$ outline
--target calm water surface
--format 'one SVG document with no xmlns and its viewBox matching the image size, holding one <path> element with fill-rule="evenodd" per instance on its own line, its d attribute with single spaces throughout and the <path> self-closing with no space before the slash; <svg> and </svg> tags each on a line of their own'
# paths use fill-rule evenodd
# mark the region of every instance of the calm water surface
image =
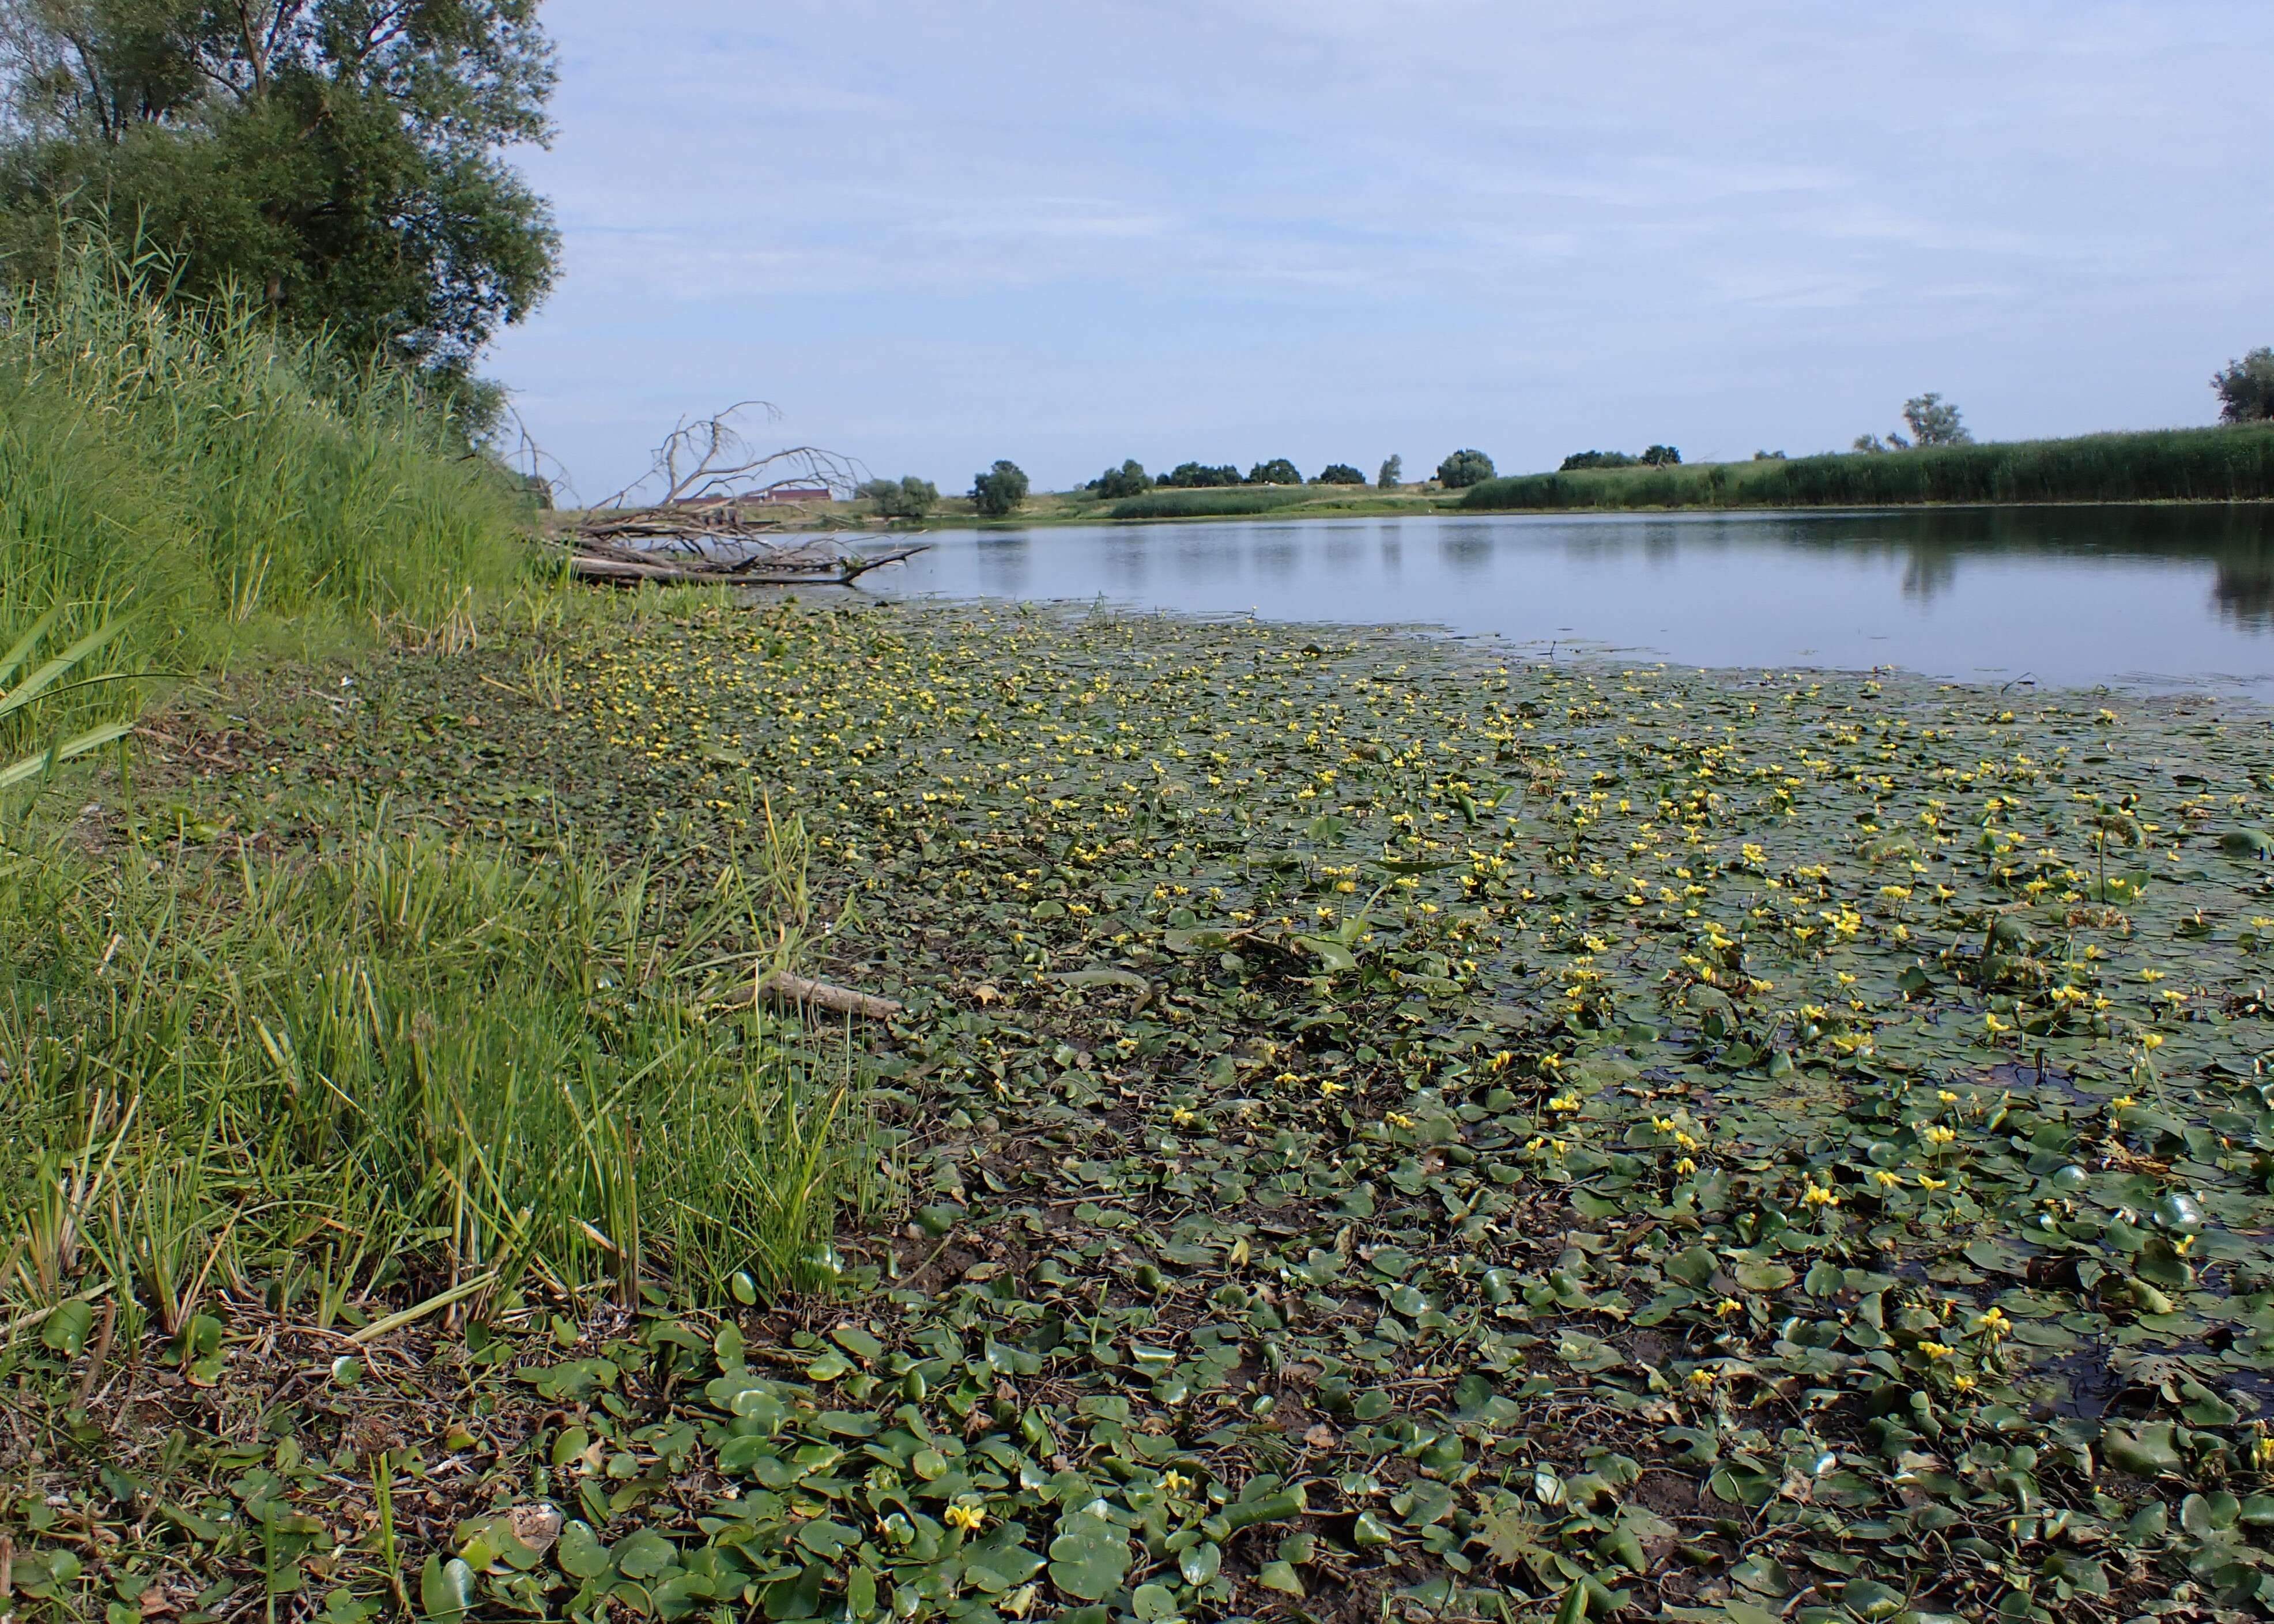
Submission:
<svg viewBox="0 0 2274 1624">
<path fill-rule="evenodd" d="M 1944 677 L 2274 695 L 2274 511 L 2265 508 L 2082 508 L 1630 516 L 1495 516 L 1262 522 L 1240 520 L 940 533 L 933 551 L 870 578 L 885 595 L 1102 601 L 1118 606 L 1297 621 L 1429 625 L 1541 646 L 1589 647 L 1708 667 L 1899 668 Z"/>
</svg>

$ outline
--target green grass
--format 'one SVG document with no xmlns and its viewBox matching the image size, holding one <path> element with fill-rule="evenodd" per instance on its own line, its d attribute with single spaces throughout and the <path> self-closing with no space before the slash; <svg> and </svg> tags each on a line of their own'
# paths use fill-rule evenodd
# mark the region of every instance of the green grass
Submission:
<svg viewBox="0 0 2274 1624">
<path fill-rule="evenodd" d="M 777 941 L 802 883 L 803 835 L 791 820 L 704 875 L 686 898 L 642 868 L 620 869 L 565 839 L 531 854 L 450 842 L 376 805 L 317 853 L 258 854 L 181 814 L 138 830 L 124 861 L 76 855 L 65 842 L 0 855 L 0 1050 L 13 1073 L 0 1153 L 0 1210 L 19 1215 L 0 1235 L 0 1323 L 90 1289 L 127 1307 L 128 1326 L 177 1335 L 225 1283 L 322 1327 L 455 1289 L 475 1318 L 514 1310 L 527 1294 L 560 1303 L 691 1294 L 717 1303 L 830 1284 L 840 1271 L 829 1245 L 840 1199 L 862 1200 L 862 1109 L 848 1054 L 826 1042 L 810 1050 L 765 1014 L 719 1008 L 742 944 Z"/>
<path fill-rule="evenodd" d="M 2102 434 L 2067 439 L 1992 443 L 1879 454 L 1838 454 L 1782 460 L 1519 475 L 1487 480 L 1470 489 L 1459 504 L 1467 510 L 1608 510 L 1688 507 L 1784 507 L 2083 502 L 2234 501 L 2274 499 L 2274 425 Z"/>
<path fill-rule="evenodd" d="M 845 1148 L 863 1142 L 847 1059 L 807 1056 L 762 1016 L 718 1016 L 707 982 L 727 964 L 795 956 L 802 843 L 793 822 L 725 857 L 687 899 L 565 820 L 512 841 L 462 842 L 360 798 L 290 842 L 207 847 L 196 812 L 137 818 L 132 753 L 87 783 L 110 812 L 87 826 L 26 803 L 74 756 L 108 758 L 152 705 L 211 683 L 251 651 L 269 674 L 237 685 L 238 699 L 305 683 L 339 693 L 339 659 L 372 647 L 463 654 L 516 604 L 536 615 L 532 649 L 574 618 L 561 590 L 524 576 L 525 500 L 410 378 L 275 329 L 250 300 L 168 300 L 164 262 L 89 240 L 67 257 L 60 279 L 0 308 L 0 1055 L 11 1070 L 0 1160 L 0 1324 L 92 1286 L 172 1333 L 220 1282 L 260 1280 L 273 1301 L 457 1288 L 475 1312 L 538 1288 L 572 1299 L 603 1275 L 627 1302 L 657 1282 L 712 1296 L 825 1284 Z M 532 699 L 547 677 L 540 653 L 521 676 Z"/>
<path fill-rule="evenodd" d="M 302 648 L 375 630 L 414 640 L 463 638 L 477 603 L 518 578 L 524 501 L 404 374 L 352 363 L 321 340 L 279 331 L 253 300 L 189 302 L 162 298 L 167 264 L 88 238 L 65 256 L 56 282 L 22 291 L 0 308 L 0 650 L 39 630 L 23 655 L 30 671 L 107 627 L 117 634 L 71 661 L 68 677 L 0 718 L 0 764 L 131 714 L 173 674 L 224 662 L 240 650 L 280 643 Z"/>
</svg>

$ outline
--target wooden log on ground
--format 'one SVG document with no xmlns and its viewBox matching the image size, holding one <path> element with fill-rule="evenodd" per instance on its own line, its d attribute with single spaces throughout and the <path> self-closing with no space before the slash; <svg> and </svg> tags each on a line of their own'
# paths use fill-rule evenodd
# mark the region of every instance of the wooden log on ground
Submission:
<svg viewBox="0 0 2274 1624">
<path fill-rule="evenodd" d="M 778 970 L 757 978 L 749 993 L 731 1001 L 738 1007 L 757 1001 L 790 1007 L 810 1007 L 873 1019 L 883 1019 L 902 1013 L 905 1007 L 900 1001 L 799 976 Z"/>
</svg>

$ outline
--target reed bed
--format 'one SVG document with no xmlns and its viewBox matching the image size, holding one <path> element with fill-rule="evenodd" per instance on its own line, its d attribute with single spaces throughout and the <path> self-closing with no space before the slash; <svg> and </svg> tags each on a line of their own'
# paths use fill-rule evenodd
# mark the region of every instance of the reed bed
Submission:
<svg viewBox="0 0 2274 1624">
<path fill-rule="evenodd" d="M 1864 506 L 2079 502 L 2251 501 L 2274 498 L 2274 426 L 2242 426 L 1924 449 L 1882 454 L 1842 454 L 1753 462 L 1519 475 L 1485 481 L 1471 488 L 1459 505 L 1469 510 Z"/>
<path fill-rule="evenodd" d="M 304 648 L 340 632 L 377 626 L 421 640 L 466 636 L 477 601 L 522 571 L 527 500 L 469 441 L 464 425 L 416 378 L 387 366 L 354 364 L 323 338 L 279 330 L 256 300 L 232 295 L 197 302 L 168 297 L 171 268 L 164 257 L 87 236 L 64 255 L 55 281 L 21 290 L 0 304 L 0 649 L 17 649 L 14 670 L 0 661 L 0 767 L 33 747 L 52 749 L 131 714 L 172 674 L 225 662 L 237 649 L 281 638 Z M 23 683 L 62 659 L 34 693 L 22 695 Z"/>
</svg>

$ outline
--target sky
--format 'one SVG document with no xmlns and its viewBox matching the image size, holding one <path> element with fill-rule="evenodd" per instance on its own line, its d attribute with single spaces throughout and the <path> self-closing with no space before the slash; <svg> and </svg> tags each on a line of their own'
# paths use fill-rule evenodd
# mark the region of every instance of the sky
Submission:
<svg viewBox="0 0 2274 1624">
<path fill-rule="evenodd" d="M 1553 467 L 1569 451 L 1675 443 L 1690 462 L 1827 449 L 1897 427 L 1906 397 L 1939 390 L 1982 439 L 2210 422 L 2214 370 L 2273 336 L 2274 223 L 2255 110 L 2274 45 L 2274 7 L 2263 0 L 1859 4 L 1851 0 L 1625 0 L 1616 5 L 1462 0 L 546 0 L 561 67 L 553 146 L 515 157 L 558 211 L 563 274 L 547 305 L 495 344 L 486 366 L 588 502 L 634 479 L 675 422 L 760 397 L 782 413 L 752 428 L 768 444 L 812 444 L 957 492 L 998 457 L 1061 489 L 1133 456 L 1157 472 L 1180 461 L 1377 465 L 1395 452 L 1415 478 L 1457 447 L 1482 448 L 1504 472 Z"/>
</svg>

